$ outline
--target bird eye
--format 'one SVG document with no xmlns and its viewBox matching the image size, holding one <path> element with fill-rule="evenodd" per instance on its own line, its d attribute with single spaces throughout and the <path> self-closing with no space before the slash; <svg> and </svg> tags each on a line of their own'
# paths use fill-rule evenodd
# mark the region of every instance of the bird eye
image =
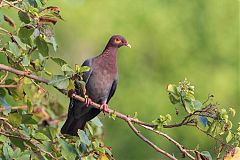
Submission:
<svg viewBox="0 0 240 160">
<path fill-rule="evenodd" d="M 115 43 L 120 43 L 122 41 L 118 38 L 116 38 L 115 41 Z"/>
</svg>

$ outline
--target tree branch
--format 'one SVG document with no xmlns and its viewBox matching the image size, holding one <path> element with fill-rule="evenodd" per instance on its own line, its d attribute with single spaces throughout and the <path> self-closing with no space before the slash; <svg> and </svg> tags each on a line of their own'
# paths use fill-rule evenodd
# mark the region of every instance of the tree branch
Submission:
<svg viewBox="0 0 240 160">
<path fill-rule="evenodd" d="M 161 149 L 153 143 L 140 133 L 140 131 L 136 129 L 136 128 L 129 119 L 128 121 L 127 119 L 127 122 L 129 126 L 138 137 L 139 137 L 145 142 L 155 149 L 156 151 L 161 153 L 169 158 L 173 160 L 177 160 L 175 157 L 165 151 Z"/>
<path fill-rule="evenodd" d="M 130 117 L 119 112 L 110 109 L 105 113 L 111 114 L 115 114 L 116 116 L 117 117 L 127 122 L 129 126 L 134 132 L 138 137 L 139 137 L 145 142 L 157 151 L 161 153 L 169 158 L 173 160 L 176 160 L 176 158 L 170 154 L 163 150 L 157 146 L 152 142 L 145 137 L 134 127 L 133 123 L 135 123 L 144 128 L 154 132 L 165 137 L 166 138 L 170 141 L 174 143 L 184 155 L 188 156 L 189 158 L 194 160 L 195 158 L 186 151 L 181 145 L 171 138 L 165 134 L 159 131 L 154 130 L 155 125 L 141 121 L 137 119 Z M 0 71 L 8 71 L 17 75 L 23 76 L 37 81 L 40 82 L 44 83 L 48 85 L 49 81 L 49 80 L 43 78 L 30 73 L 28 73 L 25 71 L 21 71 L 11 67 L 7 66 L 3 64 L 0 64 Z M 80 101 L 83 102 L 85 101 L 85 98 L 82 97 L 77 95 L 74 93 L 69 94 L 64 90 L 58 90 L 64 94 L 69 96 L 70 97 Z M 165 125 L 164 128 L 170 128 L 185 125 L 185 122 L 183 122 L 178 124 L 172 125 Z M 90 105 L 93 106 L 94 108 L 101 109 L 100 105 L 94 102 Z"/>
</svg>

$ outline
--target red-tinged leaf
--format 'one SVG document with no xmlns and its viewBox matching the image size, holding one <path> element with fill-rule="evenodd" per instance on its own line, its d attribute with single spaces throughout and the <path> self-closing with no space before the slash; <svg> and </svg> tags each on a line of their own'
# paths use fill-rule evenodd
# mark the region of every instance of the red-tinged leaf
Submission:
<svg viewBox="0 0 240 160">
<path fill-rule="evenodd" d="M 9 25 L 15 29 L 16 29 L 16 26 L 13 20 L 7 16 L 5 15 L 4 14 L 4 19 Z"/>
<path fill-rule="evenodd" d="M 55 18 L 51 18 L 42 16 L 40 17 L 39 18 L 39 23 L 51 23 L 55 25 L 57 23 L 57 19 Z"/>
</svg>

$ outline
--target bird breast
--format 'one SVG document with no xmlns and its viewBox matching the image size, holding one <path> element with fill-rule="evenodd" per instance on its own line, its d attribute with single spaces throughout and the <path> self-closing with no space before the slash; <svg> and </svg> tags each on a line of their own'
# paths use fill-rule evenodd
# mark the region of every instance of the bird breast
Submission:
<svg viewBox="0 0 240 160">
<path fill-rule="evenodd" d="M 113 82 L 116 78 L 117 74 L 112 72 L 112 71 L 106 68 L 104 69 L 94 69 L 91 75 L 91 76 L 88 81 L 87 88 L 87 93 L 89 97 L 93 100 L 97 102 L 101 100 L 102 101 L 106 101 L 109 95 L 112 85 Z"/>
</svg>

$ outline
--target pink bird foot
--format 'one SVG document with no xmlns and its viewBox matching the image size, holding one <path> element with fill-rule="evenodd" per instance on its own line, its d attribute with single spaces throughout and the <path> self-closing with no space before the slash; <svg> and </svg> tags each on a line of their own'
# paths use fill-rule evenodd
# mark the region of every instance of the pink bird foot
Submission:
<svg viewBox="0 0 240 160">
<path fill-rule="evenodd" d="M 109 107 L 108 104 L 102 104 L 100 107 L 100 108 L 104 113 L 109 111 Z"/>
<path fill-rule="evenodd" d="M 86 96 L 84 103 L 88 106 L 92 104 L 93 103 L 91 99 L 87 97 Z"/>
</svg>

